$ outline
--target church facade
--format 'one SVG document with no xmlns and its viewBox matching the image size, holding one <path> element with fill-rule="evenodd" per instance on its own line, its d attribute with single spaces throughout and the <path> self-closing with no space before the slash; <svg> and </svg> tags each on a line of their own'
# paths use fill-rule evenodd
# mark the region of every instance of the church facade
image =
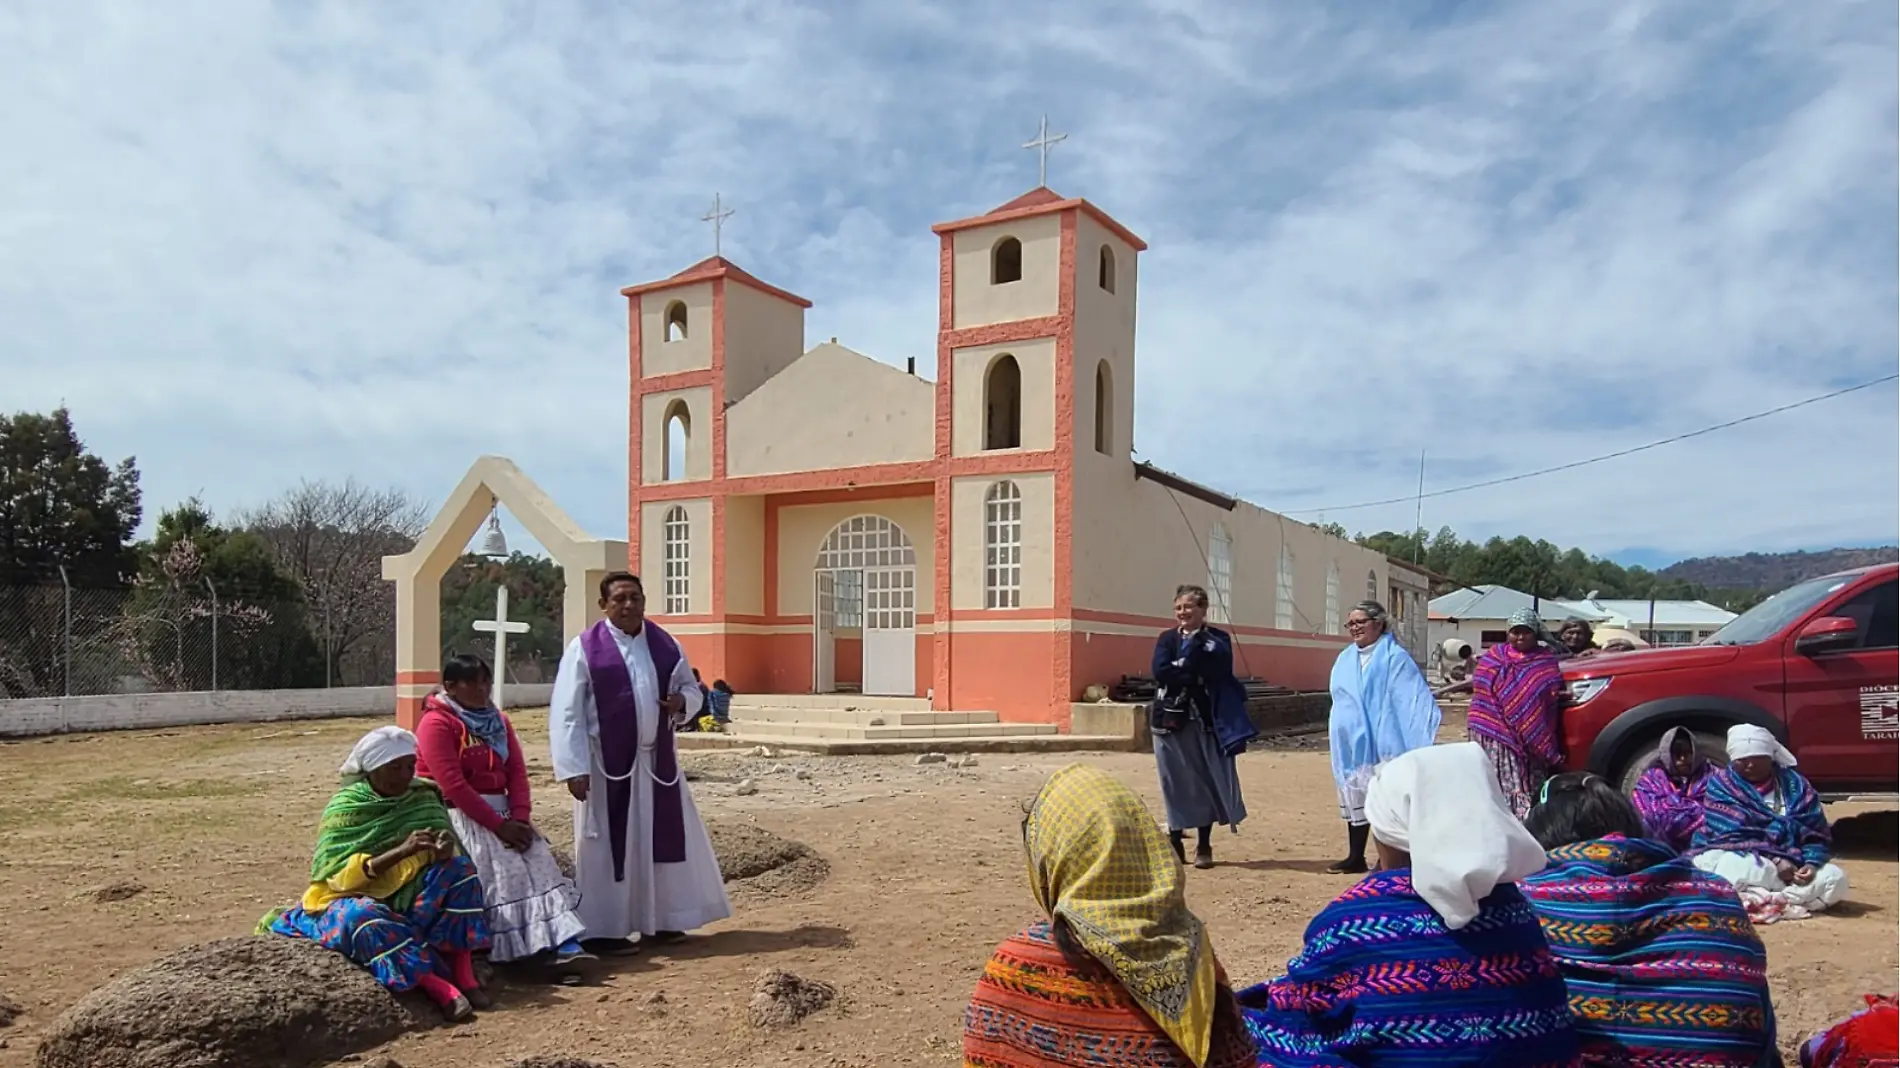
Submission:
<svg viewBox="0 0 1900 1068">
<path fill-rule="evenodd" d="M 628 557 L 647 585 L 649 614 L 679 638 L 704 676 L 752 693 L 851 693 L 927 697 L 938 710 L 995 712 L 1006 721 L 1067 723 L 1087 687 L 1147 672 L 1155 635 L 1170 624 L 1174 588 L 1188 582 L 1210 589 L 1214 619 L 1237 636 L 1237 671 L 1297 689 L 1321 689 L 1344 638 L 1341 620 L 1350 604 L 1388 590 L 1387 560 L 1380 554 L 1132 459 L 1138 260 L 1145 242 L 1093 204 L 1039 188 L 986 214 L 934 226 L 940 249 L 936 382 L 827 342 L 805 349 L 805 300 L 715 256 L 669 278 L 627 288 L 630 362 Z"/>
</svg>

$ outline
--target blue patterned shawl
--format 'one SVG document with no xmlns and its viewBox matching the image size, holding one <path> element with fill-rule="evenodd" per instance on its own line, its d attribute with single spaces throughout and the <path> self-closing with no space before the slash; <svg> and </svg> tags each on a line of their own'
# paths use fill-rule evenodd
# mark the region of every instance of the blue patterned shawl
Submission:
<svg viewBox="0 0 1900 1068">
<path fill-rule="evenodd" d="M 1308 927 L 1303 950 L 1290 962 L 1286 976 L 1237 995 L 1264 1065 L 1294 1068 L 1574 1068 L 1578 1065 L 1578 1041 L 1567 1006 L 1563 980 L 1532 909 L 1513 885 L 1499 886 L 1484 900 L 1478 918 L 1454 933 L 1413 889 L 1409 869 L 1375 873 L 1335 900 Z"/>
<path fill-rule="evenodd" d="M 1344 784 L 1355 770 L 1372 767 L 1415 749 L 1432 746 L 1443 714 L 1416 664 L 1390 633 L 1380 637 L 1363 673 L 1360 668 L 1358 647 L 1350 643 L 1341 651 L 1331 671 L 1330 686 L 1332 705 L 1329 720 L 1329 739 L 1335 781 Z"/>
<path fill-rule="evenodd" d="M 1703 826 L 1694 833 L 1694 852 L 1722 850 L 1817 866 L 1831 859 L 1831 832 L 1822 804 L 1809 782 L 1792 768 L 1776 767 L 1777 786 L 1785 805 L 1785 814 L 1779 816 L 1768 806 L 1768 799 L 1730 766 L 1710 775 L 1705 788 Z"/>
<path fill-rule="evenodd" d="M 1706 1068 L 1754 1068 L 1776 1043 L 1765 950 L 1734 889 L 1726 880 L 1703 872 L 1659 841 L 1615 837 L 1569 844 L 1549 851 L 1550 866 L 1518 884 L 1536 913 L 1564 975 L 1586 1062 L 1641 1068 L 1677 1068 L 1690 1063 Z"/>
</svg>

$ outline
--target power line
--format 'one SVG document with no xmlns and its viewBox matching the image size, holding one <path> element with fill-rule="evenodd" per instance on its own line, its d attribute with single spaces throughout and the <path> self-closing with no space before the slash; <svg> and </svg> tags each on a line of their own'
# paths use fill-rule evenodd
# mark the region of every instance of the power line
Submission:
<svg viewBox="0 0 1900 1068">
<path fill-rule="evenodd" d="M 1515 482 L 1574 469 L 1680 442 L 1832 399 L 1900 379 L 1900 373 L 1886 376 L 1674 436 L 1564 464 L 1425 493 L 1346 505 L 1294 510 L 1289 514 L 1307 514 L 1354 510 L 1417 501 Z"/>
</svg>

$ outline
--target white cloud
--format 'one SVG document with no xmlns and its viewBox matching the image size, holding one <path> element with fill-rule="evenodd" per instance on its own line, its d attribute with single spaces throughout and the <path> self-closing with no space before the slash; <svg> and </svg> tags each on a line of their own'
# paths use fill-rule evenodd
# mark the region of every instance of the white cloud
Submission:
<svg viewBox="0 0 1900 1068">
<path fill-rule="evenodd" d="M 437 498 L 479 452 L 511 454 L 588 528 L 611 535 L 624 524 L 625 336 L 618 286 L 669 274 L 710 251 L 701 214 L 715 189 L 738 207 L 726 250 L 751 271 L 817 301 L 807 328 L 891 361 L 934 364 L 936 247 L 927 225 L 1004 202 L 1034 182 L 1034 157 L 1017 149 L 1044 110 L 1071 138 L 1053 152 L 1051 185 L 1098 202 L 1144 236 L 1138 444 L 1146 457 L 1287 511 L 1397 496 L 1412 490 L 1422 447 L 1434 487 L 1535 468 L 1680 432 L 1893 370 L 1896 346 L 1896 131 L 1892 5 L 1514 3 L 1467 15 L 1404 18 L 1317 4 L 1002 5 L 539 5 L 483 0 L 448 7 L 230 2 L 152 7 L 84 2 L 0 8 L 0 124 L 11 136 L 0 161 L 0 408 L 46 408 L 64 399 L 99 452 L 139 455 L 151 512 L 199 490 L 218 508 L 258 502 L 304 476 L 397 480 Z M 1888 387 L 1627 460 L 1426 503 L 1425 519 L 1476 536 L 1520 531 L 1592 549 L 1698 553 L 1891 539 L 1898 525 L 1895 390 Z M 1328 516 L 1358 529 L 1410 524 L 1405 505 Z"/>
</svg>

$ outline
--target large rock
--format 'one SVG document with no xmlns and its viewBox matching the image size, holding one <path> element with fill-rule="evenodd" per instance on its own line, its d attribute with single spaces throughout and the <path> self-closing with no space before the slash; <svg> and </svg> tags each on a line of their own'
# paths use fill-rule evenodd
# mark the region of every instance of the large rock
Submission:
<svg viewBox="0 0 1900 1068">
<path fill-rule="evenodd" d="M 307 941 L 271 936 L 227 939 L 187 948 L 117 978 L 86 996 L 56 1021 L 37 1052 L 38 1068 L 296 1068 L 324 1063 L 386 1043 L 414 1025 L 414 1018 L 366 972 L 339 955 Z"/>
</svg>

